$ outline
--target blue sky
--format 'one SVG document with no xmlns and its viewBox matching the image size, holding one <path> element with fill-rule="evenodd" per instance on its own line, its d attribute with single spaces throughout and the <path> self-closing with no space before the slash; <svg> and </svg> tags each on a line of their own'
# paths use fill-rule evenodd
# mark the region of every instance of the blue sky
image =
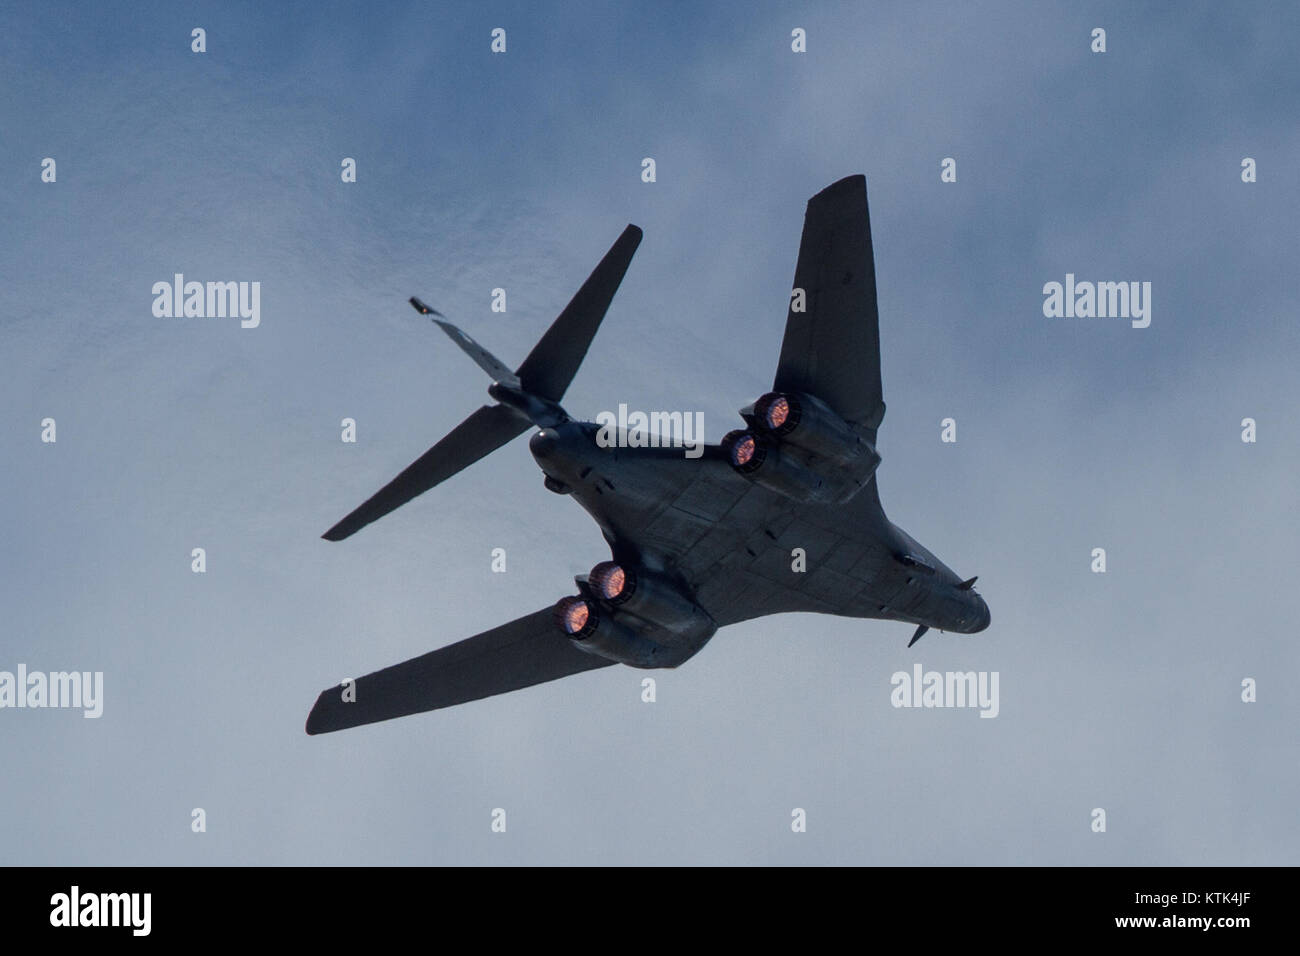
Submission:
<svg viewBox="0 0 1300 956">
<path fill-rule="evenodd" d="M 6 861 L 32 863 L 1016 863 L 1295 864 L 1297 778 L 1293 577 L 1299 553 L 1295 288 L 1300 12 L 1270 4 L 762 4 L 713 8 L 592 5 L 33 5 L 8 7 L 0 40 L 7 94 L 0 103 L 1 196 L 0 438 L 3 442 L 0 668 L 104 670 L 105 715 L 0 710 L 0 832 Z M 519 361 L 628 221 L 646 236 L 565 407 L 587 416 L 618 407 L 701 410 L 715 442 L 772 380 L 806 199 L 856 171 L 868 177 L 879 291 L 885 399 L 880 487 L 887 514 L 963 575 L 979 574 L 994 626 L 972 639 L 936 634 L 907 651 L 907 626 L 791 614 L 722 631 L 696 660 L 659 676 L 659 702 L 640 703 L 640 673 L 616 668 L 462 708 L 314 739 L 301 726 L 320 687 L 437 647 L 551 603 L 608 550 L 578 506 L 546 492 L 522 439 L 342 545 L 318 536 L 485 400 L 483 375 L 404 303 L 420 294 L 507 361 Z M 919 661 L 928 669 L 999 671 L 1001 714 L 892 709 L 889 676 Z M 261 281 L 262 324 L 153 318 L 151 285 L 179 271 L 194 279 Z M 1152 324 L 1044 318 L 1041 287 L 1065 277 L 1153 282 Z M 489 833 L 491 808 L 508 809 L 508 834 Z M 358 420 L 358 444 L 338 441 L 341 418 Z M 491 548 L 507 548 L 509 572 L 489 572 Z M 508 53 L 490 54 L 490 30 L 507 29 Z M 58 443 L 38 441 L 43 417 L 57 418 Z M 794 806 L 808 809 L 808 833 L 789 832 Z M 1259 680 L 1259 702 L 1239 701 L 1244 677 Z M 957 159 L 958 182 L 940 183 L 939 161 Z M 946 416 L 958 419 L 958 443 L 938 441 Z M 1259 421 L 1258 443 L 1239 441 L 1245 416 Z M 1107 808 L 1108 832 L 1089 831 L 1092 808 Z M 358 182 L 340 182 L 341 158 L 357 159 Z M 207 810 L 208 833 L 190 832 L 191 808 Z M 189 572 L 195 546 L 207 548 L 208 573 Z M 808 53 L 790 52 L 793 27 L 807 29 Z M 1096 546 L 1109 553 L 1105 576 L 1088 570 Z M 1107 53 L 1088 51 L 1095 26 L 1107 29 Z M 507 288 L 508 313 L 488 309 L 496 286 Z M 644 156 L 656 158 L 658 182 L 639 181 Z M 207 53 L 189 51 L 194 26 L 207 30 Z M 58 182 L 39 181 L 45 156 L 57 159 Z M 1258 161 L 1258 182 L 1240 181 L 1244 156 Z"/>
</svg>

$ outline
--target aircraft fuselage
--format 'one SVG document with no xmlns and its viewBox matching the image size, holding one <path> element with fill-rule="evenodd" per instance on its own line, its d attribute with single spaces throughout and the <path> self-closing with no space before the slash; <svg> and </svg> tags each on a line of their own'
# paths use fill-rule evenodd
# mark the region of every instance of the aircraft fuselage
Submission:
<svg viewBox="0 0 1300 956">
<path fill-rule="evenodd" d="M 956 633 L 975 633 L 988 627 L 990 616 L 987 604 L 950 569 L 874 507 L 852 509 L 861 516 L 857 527 L 845 528 L 843 507 L 800 503 L 748 481 L 732 467 L 720 445 L 708 445 L 698 458 L 688 458 L 681 448 L 629 447 L 625 441 L 604 448 L 598 441 L 599 427 L 595 423 L 569 422 L 534 433 L 529 449 L 549 480 L 548 487 L 571 495 L 598 523 L 618 562 L 634 563 L 687 581 L 703 579 L 708 583 L 695 597 L 721 626 L 765 614 L 778 593 L 783 607 L 852 617 L 896 620 Z M 875 495 L 874 483 L 859 495 Z"/>
</svg>

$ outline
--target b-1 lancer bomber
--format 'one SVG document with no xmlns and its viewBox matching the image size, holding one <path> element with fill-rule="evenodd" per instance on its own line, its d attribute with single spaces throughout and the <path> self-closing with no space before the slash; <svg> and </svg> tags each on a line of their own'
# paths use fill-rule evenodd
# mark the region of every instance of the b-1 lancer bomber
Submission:
<svg viewBox="0 0 1300 956">
<path fill-rule="evenodd" d="M 602 425 L 575 420 L 559 405 L 600 325 L 643 234 L 630 224 L 523 362 L 513 370 L 419 299 L 410 300 L 492 377 L 491 399 L 382 489 L 322 536 L 339 542 L 535 427 L 528 445 L 549 490 L 573 498 L 598 523 L 611 555 L 575 579 L 577 593 L 506 624 L 322 692 L 307 719 L 306 732 L 318 734 L 456 705 L 619 663 L 639 668 L 677 667 L 698 653 L 720 628 L 783 612 L 812 612 L 915 624 L 912 644 L 931 628 L 971 635 L 990 626 L 990 609 L 975 589 L 884 515 L 877 490 L 877 432 L 884 415 L 875 274 L 865 178 L 857 174 L 831 185 L 809 200 L 780 356 L 771 389 L 739 412 L 745 424 L 693 458 L 677 448 L 599 439 Z"/>
</svg>

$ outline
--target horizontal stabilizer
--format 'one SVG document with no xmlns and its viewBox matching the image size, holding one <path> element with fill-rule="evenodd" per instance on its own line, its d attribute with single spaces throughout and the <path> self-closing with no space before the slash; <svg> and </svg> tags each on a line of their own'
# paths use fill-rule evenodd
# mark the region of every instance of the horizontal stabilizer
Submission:
<svg viewBox="0 0 1300 956">
<path fill-rule="evenodd" d="M 569 640 L 559 633 L 553 621 L 551 606 L 462 641 L 357 679 L 351 686 L 337 685 L 322 692 L 307 718 L 306 732 L 315 735 L 437 709 L 512 691 L 614 663 L 608 659 L 576 649 Z"/>
<path fill-rule="evenodd" d="M 907 645 L 910 649 L 930 628 L 926 625 L 919 625 L 913 636 Z"/>
<path fill-rule="evenodd" d="M 523 389 L 531 394 L 553 402 L 560 401 L 576 373 L 623 278 L 642 237 L 642 232 L 636 225 L 629 225 L 517 370 Z"/>
<path fill-rule="evenodd" d="M 377 493 L 321 536 L 326 540 L 338 541 L 348 537 L 366 525 L 380 518 L 467 467 L 528 429 L 530 423 L 518 413 L 503 405 L 485 405 L 478 409 Z"/>
</svg>

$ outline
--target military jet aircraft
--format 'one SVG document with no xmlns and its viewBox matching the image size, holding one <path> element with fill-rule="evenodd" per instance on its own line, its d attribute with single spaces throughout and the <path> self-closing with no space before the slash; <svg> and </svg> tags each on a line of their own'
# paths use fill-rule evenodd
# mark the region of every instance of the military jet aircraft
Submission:
<svg viewBox="0 0 1300 956">
<path fill-rule="evenodd" d="M 801 611 L 915 623 L 912 644 L 930 628 L 969 634 L 989 627 L 990 609 L 973 588 L 884 515 L 878 494 L 876 436 L 883 417 L 876 286 L 865 177 L 857 174 L 829 186 L 809 200 L 782 347 L 772 389 L 739 412 L 745 424 L 693 459 L 674 447 L 636 447 L 599 440 L 599 425 L 575 420 L 559 405 L 609 306 L 643 234 L 630 224 L 520 366 L 513 370 L 416 297 L 409 301 L 432 319 L 494 380 L 487 392 L 495 403 L 482 406 L 375 495 L 322 535 L 331 542 L 345 539 L 535 426 L 528 444 L 550 490 L 574 499 L 596 520 L 612 555 L 575 579 L 577 593 L 509 623 L 322 692 L 308 716 L 306 732 L 318 734 L 456 705 L 619 663 L 639 668 L 676 667 L 698 653 L 719 628 L 771 614 Z"/>
</svg>

